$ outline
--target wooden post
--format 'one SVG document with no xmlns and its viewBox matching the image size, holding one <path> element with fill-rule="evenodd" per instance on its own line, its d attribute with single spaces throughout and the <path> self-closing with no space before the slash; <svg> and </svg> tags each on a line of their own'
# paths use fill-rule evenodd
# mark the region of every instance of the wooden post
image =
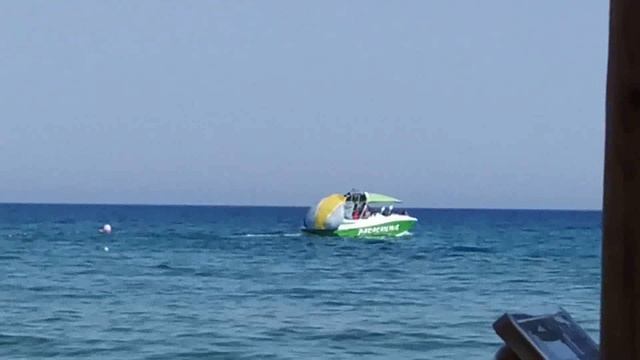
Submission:
<svg viewBox="0 0 640 360">
<path fill-rule="evenodd" d="M 603 214 L 601 327 L 600 352 L 603 359 L 640 359 L 640 0 L 610 0 L 609 54 L 606 105 L 606 135 Z"/>
</svg>

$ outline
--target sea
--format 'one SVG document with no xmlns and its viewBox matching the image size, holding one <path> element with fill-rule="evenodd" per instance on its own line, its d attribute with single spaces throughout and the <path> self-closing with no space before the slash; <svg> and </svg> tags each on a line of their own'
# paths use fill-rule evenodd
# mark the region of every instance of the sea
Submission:
<svg viewBox="0 0 640 360">
<path fill-rule="evenodd" d="M 386 239 L 349 239 L 308 236 L 300 231 L 306 207 L 237 207 L 0 204 L 0 359 L 445 359 L 490 359 L 503 343 L 491 325 L 505 312 L 545 313 L 562 307 L 598 343 L 599 330 L 601 212 L 581 211 L 408 209 L 420 221 L 410 236 Z M 114 231 L 109 235 L 98 231 L 106 222 Z"/>
</svg>

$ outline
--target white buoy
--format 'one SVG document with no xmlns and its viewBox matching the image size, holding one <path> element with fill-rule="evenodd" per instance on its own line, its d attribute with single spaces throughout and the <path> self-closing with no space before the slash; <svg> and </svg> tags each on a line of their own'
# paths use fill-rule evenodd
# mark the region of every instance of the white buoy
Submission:
<svg viewBox="0 0 640 360">
<path fill-rule="evenodd" d="M 107 246 L 105 246 L 104 249 L 105 252 L 109 252 L 109 247 Z"/>
<path fill-rule="evenodd" d="M 102 229 L 100 229 L 100 232 L 107 234 L 110 234 L 112 232 L 112 228 L 110 224 L 107 224 L 103 225 Z"/>
</svg>

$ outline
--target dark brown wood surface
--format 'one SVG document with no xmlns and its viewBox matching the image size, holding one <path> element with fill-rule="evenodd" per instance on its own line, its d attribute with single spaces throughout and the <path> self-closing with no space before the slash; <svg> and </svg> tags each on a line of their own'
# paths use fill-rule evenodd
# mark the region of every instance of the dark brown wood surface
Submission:
<svg viewBox="0 0 640 360">
<path fill-rule="evenodd" d="M 640 0 L 610 0 L 610 19 L 609 52 L 606 104 L 606 136 L 603 215 L 603 246 L 601 324 L 600 350 L 603 359 L 640 359 Z"/>
</svg>

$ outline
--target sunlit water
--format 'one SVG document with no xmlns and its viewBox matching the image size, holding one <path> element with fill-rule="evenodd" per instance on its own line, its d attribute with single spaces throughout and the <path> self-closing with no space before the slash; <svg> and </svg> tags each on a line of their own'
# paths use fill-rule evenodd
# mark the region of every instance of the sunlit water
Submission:
<svg viewBox="0 0 640 360">
<path fill-rule="evenodd" d="M 598 332 L 600 275 L 600 212 L 418 210 L 410 211 L 421 220 L 412 237 L 390 240 L 335 239 L 304 236 L 298 231 L 306 208 L 288 208 L 96 206 L 0 205 L 0 359 L 261 359 L 453 359 L 490 358 L 501 344 L 491 325 L 505 311 L 563 306 L 597 341 Z M 107 236 L 97 231 L 105 223 L 113 224 L 114 232 Z"/>
</svg>

